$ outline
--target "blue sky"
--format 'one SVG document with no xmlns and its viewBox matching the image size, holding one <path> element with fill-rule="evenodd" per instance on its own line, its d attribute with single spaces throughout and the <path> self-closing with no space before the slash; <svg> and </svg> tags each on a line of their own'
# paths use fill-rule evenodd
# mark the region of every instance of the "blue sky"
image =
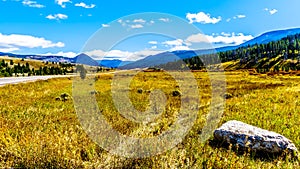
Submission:
<svg viewBox="0 0 300 169">
<path fill-rule="evenodd" d="M 0 52 L 7 52 L 23 54 L 53 54 L 73 57 L 77 54 L 83 51 L 98 59 L 104 56 L 126 60 L 139 59 L 146 55 L 168 50 L 187 49 L 194 49 L 198 48 L 194 44 L 199 43 L 199 39 L 205 37 L 214 47 L 239 44 L 260 34 L 271 30 L 291 28 L 292 27 L 300 27 L 300 22 L 298 21 L 300 0 L 226 0 L 222 1 L 218 0 L 187 0 L 183 1 L 165 0 L 138 1 L 134 0 L 130 1 L 120 1 L 112 0 L 108 1 L 84 0 L 0 0 Z M 156 26 L 158 30 L 163 28 L 162 24 L 173 25 L 175 30 L 177 20 L 173 18 L 172 20 L 165 15 L 161 15 L 161 18 L 151 18 L 151 15 L 141 19 L 140 15 L 134 15 L 130 18 L 121 22 L 120 18 L 137 13 L 142 13 L 145 12 L 155 12 L 169 14 L 181 18 L 188 24 L 194 26 L 199 29 L 202 33 L 189 32 L 185 35 L 181 37 L 170 37 L 147 34 L 143 36 L 135 36 L 127 39 L 110 49 L 110 52 L 100 48 L 93 51 L 85 51 L 89 39 L 100 29 L 104 29 L 113 30 L 112 26 L 117 27 L 123 31 L 138 31 L 143 32 L 147 27 Z M 107 35 L 103 39 L 103 43 L 110 39 L 117 31 L 115 28 L 114 31 L 107 31 Z M 132 57 L 138 52 L 143 54 Z M 125 55 L 132 58 L 124 59 Z M 161 24 L 159 28 L 156 24 Z"/>
</svg>

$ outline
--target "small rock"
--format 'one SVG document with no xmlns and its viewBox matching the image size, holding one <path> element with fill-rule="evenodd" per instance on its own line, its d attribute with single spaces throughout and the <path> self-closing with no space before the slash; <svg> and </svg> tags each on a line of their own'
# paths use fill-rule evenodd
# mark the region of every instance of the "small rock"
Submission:
<svg viewBox="0 0 300 169">
<path fill-rule="evenodd" d="M 94 90 L 90 92 L 91 95 L 95 95 L 98 94 L 98 91 Z"/>
<path fill-rule="evenodd" d="M 60 96 L 61 100 L 65 102 L 65 101 L 69 100 L 69 94 L 65 93 L 62 93 Z"/>
<path fill-rule="evenodd" d="M 67 97 L 69 97 L 69 94 L 65 93 L 62 93 L 60 97 L 62 98 Z"/>
<path fill-rule="evenodd" d="M 70 99 L 67 97 L 64 98 L 62 98 L 62 102 L 63 100 L 64 102 Z"/>
<path fill-rule="evenodd" d="M 143 88 L 142 90 L 141 88 L 136 91 L 141 94 L 142 92 L 143 94 Z"/>
<path fill-rule="evenodd" d="M 178 91 L 176 90 L 172 92 L 172 94 L 174 97 L 179 96 L 182 94 Z"/>
<path fill-rule="evenodd" d="M 225 93 L 223 97 L 226 99 L 229 99 L 233 97 L 233 95 L 229 93 Z"/>
<path fill-rule="evenodd" d="M 223 143 L 231 144 L 236 147 L 239 147 L 239 149 L 246 149 L 250 148 L 250 150 L 263 152 L 275 154 L 278 153 L 282 153 L 287 150 L 290 152 L 298 152 L 298 151 L 294 144 L 290 140 L 283 136 L 277 133 L 259 128 L 236 120 L 232 120 L 225 123 L 219 128 L 214 131 L 214 135 L 215 139 Z"/>
</svg>

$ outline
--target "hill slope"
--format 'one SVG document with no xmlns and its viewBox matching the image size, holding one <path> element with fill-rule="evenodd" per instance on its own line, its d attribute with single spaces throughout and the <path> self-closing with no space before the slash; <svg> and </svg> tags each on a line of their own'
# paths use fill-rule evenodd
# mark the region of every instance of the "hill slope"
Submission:
<svg viewBox="0 0 300 169">
<path fill-rule="evenodd" d="M 71 63 L 76 63 L 88 65 L 93 66 L 99 66 L 99 63 L 95 60 L 91 58 L 91 57 L 87 55 L 82 53 L 83 54 L 80 54 L 74 58 L 71 59 Z"/>
<path fill-rule="evenodd" d="M 281 71 L 300 70 L 300 34 L 296 34 L 294 35 L 290 35 L 279 40 L 270 42 L 265 44 L 259 44 L 244 46 L 239 48 L 217 53 L 222 63 L 224 68 L 228 70 L 245 69 L 255 69 L 261 73 L 270 72 L 268 71 L 276 72 Z M 211 54 L 206 54 L 190 58 L 183 59 L 184 65 L 178 61 L 174 62 L 170 62 L 167 64 L 161 65 L 158 67 L 165 68 L 173 68 L 188 67 L 194 70 L 205 69 L 205 66 L 202 62 L 203 58 L 205 60 L 213 57 Z"/>
<path fill-rule="evenodd" d="M 258 44 L 266 44 L 272 41 L 276 41 L 281 39 L 290 35 L 292 35 L 300 33 L 300 28 L 291 28 L 293 29 L 280 30 L 276 30 L 267 32 L 260 35 L 251 40 L 248 41 L 242 44 L 237 46 L 238 47 L 246 46 L 249 45 L 253 45 L 257 43 Z"/>
<path fill-rule="evenodd" d="M 155 55 L 149 56 L 141 60 L 139 60 L 130 64 L 120 67 L 122 69 L 143 68 L 147 67 L 151 67 L 162 64 L 165 64 L 169 62 L 174 62 L 175 60 L 191 58 L 198 55 L 215 53 L 218 52 L 222 52 L 236 49 L 241 47 L 245 47 L 249 45 L 260 44 L 266 44 L 272 41 L 276 41 L 280 39 L 289 35 L 293 35 L 299 33 L 300 33 L 300 28 L 294 28 L 292 29 L 282 30 L 278 30 L 265 33 L 262 34 L 255 38 L 240 45 L 236 46 L 229 46 L 208 50 L 184 51 L 182 51 L 166 52 Z"/>
</svg>

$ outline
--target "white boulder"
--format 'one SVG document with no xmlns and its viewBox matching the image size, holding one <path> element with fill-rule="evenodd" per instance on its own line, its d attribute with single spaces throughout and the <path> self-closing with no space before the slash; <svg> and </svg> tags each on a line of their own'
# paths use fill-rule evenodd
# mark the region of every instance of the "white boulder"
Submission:
<svg viewBox="0 0 300 169">
<path fill-rule="evenodd" d="M 271 153 L 281 153 L 287 150 L 290 152 L 298 151 L 294 144 L 290 140 L 283 136 L 277 133 L 259 128 L 236 120 L 232 120 L 225 123 L 219 128 L 214 131 L 214 135 L 215 139 L 220 141 L 223 143 L 231 144 L 236 147 L 238 147 L 242 149 L 246 149 L 250 148 L 251 150 L 256 151 Z"/>
</svg>

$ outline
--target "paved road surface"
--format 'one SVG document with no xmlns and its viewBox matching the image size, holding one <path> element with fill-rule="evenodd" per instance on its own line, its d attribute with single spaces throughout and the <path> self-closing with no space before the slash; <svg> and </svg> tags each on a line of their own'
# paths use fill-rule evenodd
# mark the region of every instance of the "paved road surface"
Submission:
<svg viewBox="0 0 300 169">
<path fill-rule="evenodd" d="M 76 76 L 78 75 L 50 75 L 48 76 L 38 76 L 20 77 L 6 77 L 0 78 L 0 87 L 9 84 L 16 84 L 20 83 L 31 82 L 39 80 L 45 80 L 49 79 L 54 78 L 71 77 Z M 113 74 L 122 72 L 131 71 L 141 71 L 141 69 L 134 69 L 130 70 L 124 70 L 112 72 L 104 73 L 102 74 Z M 95 74 L 90 74 L 93 75 Z"/>
<path fill-rule="evenodd" d="M 0 78 L 0 86 L 3 86 L 9 84 L 15 84 L 19 83 L 30 82 L 40 80 L 46 80 L 52 78 L 56 78 L 69 77 L 73 75 L 52 75 L 50 76 L 37 76 L 21 77 L 6 77 Z"/>
</svg>

